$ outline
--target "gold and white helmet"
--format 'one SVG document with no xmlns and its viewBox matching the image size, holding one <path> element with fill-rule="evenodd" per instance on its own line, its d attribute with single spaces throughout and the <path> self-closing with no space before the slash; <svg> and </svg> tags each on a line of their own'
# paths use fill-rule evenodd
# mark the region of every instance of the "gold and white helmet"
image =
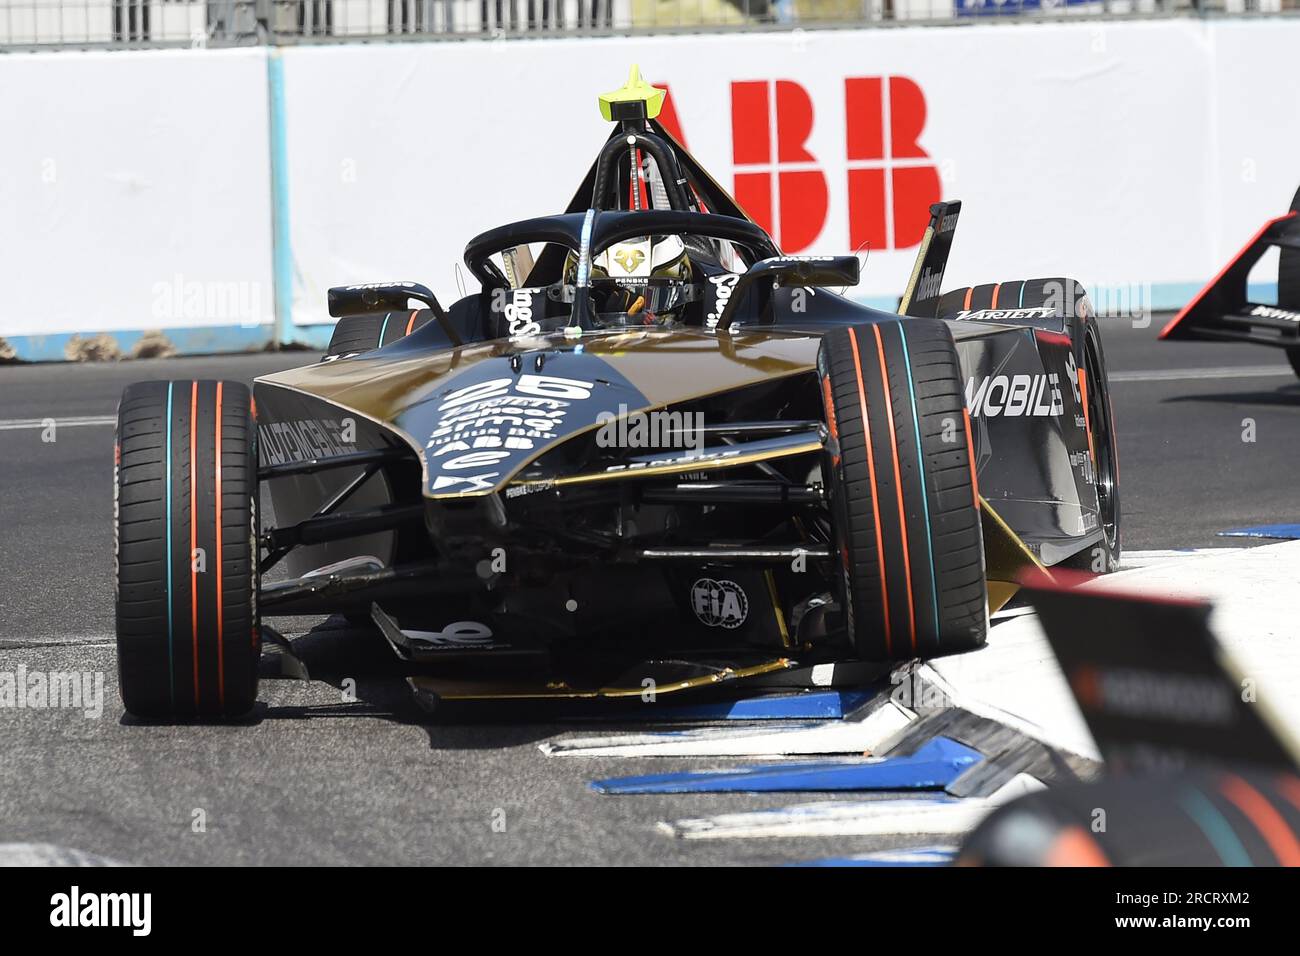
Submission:
<svg viewBox="0 0 1300 956">
<path fill-rule="evenodd" d="M 689 279 L 690 267 L 684 243 L 679 236 L 671 235 L 658 237 L 639 237 L 615 244 L 593 258 L 593 276 L 617 279 L 628 278 L 647 278 L 651 277 Z"/>
<path fill-rule="evenodd" d="M 692 274 L 691 262 L 682 238 L 675 235 L 638 237 L 617 243 L 593 257 L 591 278 L 593 302 L 598 323 L 619 325 L 668 324 L 679 320 L 686 304 L 693 299 L 689 287 Z M 576 274 L 576 258 L 571 252 L 566 261 L 565 282 L 573 282 Z"/>
</svg>

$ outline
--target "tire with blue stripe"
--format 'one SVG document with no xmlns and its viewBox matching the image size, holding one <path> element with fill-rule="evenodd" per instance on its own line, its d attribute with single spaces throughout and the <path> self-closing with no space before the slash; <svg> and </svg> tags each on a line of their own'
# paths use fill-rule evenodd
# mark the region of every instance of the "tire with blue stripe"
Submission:
<svg viewBox="0 0 1300 956">
<path fill-rule="evenodd" d="M 823 337 L 818 365 L 831 440 L 826 464 L 843 619 L 858 657 L 869 660 L 909 659 L 960 652 L 983 645 L 988 623 L 982 535 L 969 426 L 957 353 L 946 323 L 935 319 L 909 318 L 837 329 Z"/>
<path fill-rule="evenodd" d="M 134 716 L 153 720 L 237 718 L 250 712 L 256 701 L 261 638 L 256 604 L 258 541 L 256 426 L 249 388 L 240 382 L 186 381 L 137 383 L 126 388 L 119 405 L 115 449 L 115 605 L 119 687 L 126 710 Z"/>
</svg>

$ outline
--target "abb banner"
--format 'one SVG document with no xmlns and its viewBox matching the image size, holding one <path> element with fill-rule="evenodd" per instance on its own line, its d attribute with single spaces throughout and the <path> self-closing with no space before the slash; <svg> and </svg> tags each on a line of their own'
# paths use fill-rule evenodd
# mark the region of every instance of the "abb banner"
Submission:
<svg viewBox="0 0 1300 956">
<path fill-rule="evenodd" d="M 888 304 L 903 290 L 933 201 L 961 198 L 964 208 L 947 280 L 950 285 L 1066 274 L 1095 289 L 1122 288 L 1157 306 L 1184 302 L 1264 218 L 1287 206 L 1300 174 L 1286 159 L 1300 144 L 1300 113 L 1268 106 L 1300 98 L 1300 74 L 1286 74 L 1281 48 L 1275 60 L 1251 50 L 1300 42 L 1300 25 L 1168 21 L 1016 25 L 424 45 L 293 48 L 285 51 L 295 322 L 323 322 L 325 289 L 330 285 L 395 278 L 416 278 L 451 298 L 473 284 L 457 263 L 469 236 L 507 221 L 555 212 L 566 205 L 610 129 L 596 111 L 596 94 L 620 85 L 631 63 L 670 94 L 661 120 L 789 253 L 863 253 L 867 264 L 856 296 Z M 1226 83 L 1238 91 L 1231 101 L 1214 90 Z"/>
<path fill-rule="evenodd" d="M 844 166 L 849 244 L 854 250 L 911 248 L 919 243 L 928 220 L 928 206 L 942 197 L 938 169 L 919 143 L 925 120 L 925 96 L 919 85 L 907 77 L 846 77 L 842 114 L 845 136 Z M 730 84 L 731 158 L 734 174 L 733 197 L 770 233 L 787 253 L 800 253 L 814 244 L 824 229 L 830 207 L 826 172 L 808 145 L 815 121 L 813 100 L 807 89 L 795 80 L 736 81 Z M 674 108 L 664 113 L 664 125 L 683 143 L 687 142 Z"/>
</svg>

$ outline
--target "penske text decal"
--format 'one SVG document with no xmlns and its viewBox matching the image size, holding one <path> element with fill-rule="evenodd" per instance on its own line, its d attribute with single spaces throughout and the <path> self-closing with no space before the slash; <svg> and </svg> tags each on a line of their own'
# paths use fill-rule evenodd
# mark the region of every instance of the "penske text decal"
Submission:
<svg viewBox="0 0 1300 956">
<path fill-rule="evenodd" d="M 967 405 L 972 417 L 1058 417 L 1064 413 L 1058 373 L 1040 373 L 1036 374 L 1000 374 L 982 378 L 975 376 L 968 378 L 965 390 Z"/>
</svg>

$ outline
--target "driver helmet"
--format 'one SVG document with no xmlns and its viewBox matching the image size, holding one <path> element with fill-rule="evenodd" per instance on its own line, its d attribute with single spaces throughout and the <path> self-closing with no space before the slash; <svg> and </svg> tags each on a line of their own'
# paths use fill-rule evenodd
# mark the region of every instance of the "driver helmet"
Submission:
<svg viewBox="0 0 1300 956">
<path fill-rule="evenodd" d="M 592 303 L 597 322 L 603 325 L 648 325 L 671 324 L 680 321 L 689 301 L 692 266 L 685 244 L 679 235 L 634 237 L 615 244 L 593 257 L 591 281 Z M 576 276 L 576 256 L 570 252 L 566 262 L 565 281 L 572 283 Z"/>
</svg>

